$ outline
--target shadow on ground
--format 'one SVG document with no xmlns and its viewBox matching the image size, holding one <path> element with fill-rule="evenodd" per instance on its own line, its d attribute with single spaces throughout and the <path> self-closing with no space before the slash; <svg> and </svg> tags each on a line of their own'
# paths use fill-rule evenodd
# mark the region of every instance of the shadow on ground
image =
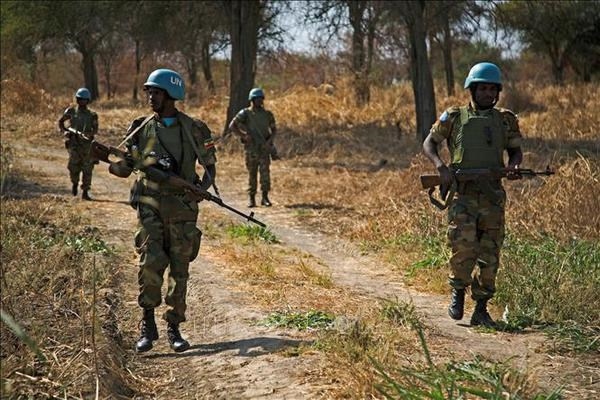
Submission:
<svg viewBox="0 0 600 400">
<path fill-rule="evenodd" d="M 190 349 L 183 353 L 175 353 L 153 354 L 143 357 L 150 359 L 172 357 L 206 356 L 232 350 L 238 350 L 236 356 L 249 357 L 255 357 L 277 352 L 286 348 L 296 348 L 302 345 L 311 345 L 312 341 L 285 339 L 273 337 L 259 337 L 255 338 L 223 342 L 204 344 L 192 345 Z"/>
</svg>

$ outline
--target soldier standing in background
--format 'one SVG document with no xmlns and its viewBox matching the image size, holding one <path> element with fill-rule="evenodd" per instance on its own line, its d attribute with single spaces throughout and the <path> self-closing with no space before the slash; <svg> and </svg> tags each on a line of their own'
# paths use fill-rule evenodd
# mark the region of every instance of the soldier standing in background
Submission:
<svg viewBox="0 0 600 400">
<path fill-rule="evenodd" d="M 465 289 L 470 286 L 472 299 L 477 302 L 470 323 L 475 326 L 496 327 L 487 310 L 487 302 L 494 296 L 496 275 L 499 267 L 500 251 L 504 240 L 506 195 L 500 180 L 481 180 L 456 183 L 451 170 L 485 168 L 504 168 L 504 151 L 508 152 L 508 169 L 517 169 L 522 160 L 521 136 L 516 115 L 511 111 L 495 107 L 502 87 L 500 70 L 494 63 L 482 62 L 472 67 L 463 86 L 471 91 L 471 103 L 463 107 L 452 107 L 446 110 L 434 124 L 423 144 L 424 154 L 434 163 L 444 185 L 454 185 L 455 194 L 448 212 L 448 238 L 452 251 L 449 281 L 452 291 L 451 303 L 448 309 L 449 316 L 457 321 L 463 318 Z M 451 157 L 450 168 L 440 159 L 437 148 L 446 139 Z M 520 179 L 519 173 L 508 172 L 507 179 Z M 473 277 L 475 265 L 480 267 Z"/>
<path fill-rule="evenodd" d="M 268 197 L 271 185 L 270 174 L 270 166 L 271 158 L 275 160 L 279 159 L 273 141 L 276 134 L 276 128 L 275 119 L 272 113 L 264 108 L 264 91 L 259 88 L 253 88 L 249 94 L 250 107 L 241 110 L 233 119 L 229 125 L 229 129 L 240 137 L 244 145 L 246 167 L 249 173 L 248 194 L 248 207 L 256 207 L 255 197 L 257 190 L 257 174 L 260 173 L 260 182 L 262 194 L 261 205 L 268 207 L 272 205 Z"/>
<path fill-rule="evenodd" d="M 87 106 L 91 99 L 91 92 L 86 88 L 81 88 L 76 91 L 75 98 L 77 103 L 77 107 L 70 107 L 66 109 L 63 115 L 58 121 L 59 129 L 65 134 L 65 146 L 69 153 L 68 169 L 70 173 L 70 177 L 72 184 L 72 192 L 73 196 L 77 196 L 80 173 L 82 176 L 81 181 L 82 199 L 87 200 L 91 200 L 89 193 L 91 185 L 93 168 L 95 163 L 91 155 L 91 143 L 98 131 L 98 117 L 96 113 L 90 110 Z M 89 140 L 84 139 L 67 131 L 65 123 L 68 119 L 70 127 L 84 134 Z"/>
<path fill-rule="evenodd" d="M 166 181 L 158 181 L 144 171 L 144 166 L 150 165 L 207 189 L 213 184 L 216 174 L 216 159 L 214 143 L 209 129 L 204 122 L 194 119 L 175 108 L 175 100 L 184 100 L 185 90 L 183 78 L 176 72 L 168 69 L 157 69 L 149 75 L 143 86 L 154 114 L 146 118 L 142 117 L 133 121 L 129 129 L 126 144 L 134 161 L 134 168 L 139 165 L 140 173 L 132 189 L 131 204 L 138 212 L 138 229 L 135 236 L 136 251 L 140 254 L 138 277 L 139 289 L 138 304 L 143 310 L 140 337 L 136 344 L 136 352 L 149 351 L 158 337 L 158 330 L 155 321 L 154 309 L 160 305 L 164 272 L 169 267 L 167 289 L 164 302 L 170 307 L 162 316 L 167 323 L 167 337 L 171 348 L 176 352 L 186 351 L 191 345 L 181 336 L 179 325 L 186 320 L 186 299 L 189 265 L 198 255 L 202 232 L 197 228 L 198 202 L 188 198 L 182 188 L 172 186 Z M 108 170 L 120 177 L 129 176 L 132 168 L 122 164 L 117 168 Z M 196 161 L 204 167 L 204 174 L 201 181 L 196 172 Z"/>
</svg>

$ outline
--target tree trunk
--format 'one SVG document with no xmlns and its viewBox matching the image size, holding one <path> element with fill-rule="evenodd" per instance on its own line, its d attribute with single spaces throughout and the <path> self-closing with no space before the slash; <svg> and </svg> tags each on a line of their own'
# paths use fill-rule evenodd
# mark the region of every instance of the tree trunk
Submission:
<svg viewBox="0 0 600 400">
<path fill-rule="evenodd" d="M 455 93 L 455 80 L 453 71 L 452 48 L 452 36 L 450 27 L 449 18 L 446 18 L 444 25 L 444 38 L 442 46 L 445 74 L 446 80 L 447 92 L 448 96 L 453 96 Z"/>
<path fill-rule="evenodd" d="M 248 94 L 254 85 L 254 81 L 256 70 L 260 8 L 260 0 L 234 0 L 229 3 L 231 20 L 230 28 L 231 44 L 232 48 L 231 53 L 230 78 L 230 99 L 227 114 L 226 124 L 224 131 L 228 131 L 228 124 L 238 112 L 248 104 Z"/>
<path fill-rule="evenodd" d="M 189 83 L 190 87 L 194 87 L 196 85 L 197 81 L 197 70 L 198 68 L 197 61 L 196 57 L 194 55 L 186 57 L 185 61 L 186 67 L 188 74 Z"/>
<path fill-rule="evenodd" d="M 365 34 L 363 25 L 364 15 L 366 8 L 366 1 L 356 1 L 352 0 L 347 2 L 349 14 L 350 23 L 352 27 L 352 71 L 354 79 L 354 86 L 357 106 L 362 106 L 368 103 L 370 95 L 369 90 L 368 76 L 366 76 L 366 59 L 364 39 L 365 39 Z"/>
<path fill-rule="evenodd" d="M 411 74 L 415 103 L 417 125 L 416 130 L 417 138 L 423 142 L 436 118 L 436 113 L 435 96 L 431 72 L 427 56 L 426 35 L 424 27 L 423 16 L 425 4 L 423 0 L 417 1 L 410 1 L 406 3 L 408 14 L 408 22 L 410 46 Z"/>
<path fill-rule="evenodd" d="M 106 83 L 106 91 L 107 97 L 108 99 L 112 98 L 112 94 L 111 77 L 111 71 L 112 67 L 110 61 L 106 60 L 103 64 L 104 70 L 104 75 Z"/>
<path fill-rule="evenodd" d="M 202 54 L 201 58 L 202 68 L 205 80 L 207 84 L 208 90 L 211 95 L 215 95 L 216 91 L 215 86 L 212 75 L 211 65 L 210 60 L 211 62 L 210 47 L 210 41 L 208 38 L 204 38 L 202 42 Z"/>
<path fill-rule="evenodd" d="M 141 63 L 142 61 L 140 45 L 140 40 L 135 38 L 135 72 L 133 85 L 133 89 L 132 98 L 135 103 L 138 99 L 138 92 L 139 78 L 141 71 Z"/>
<path fill-rule="evenodd" d="M 564 66 L 562 61 L 560 60 L 554 60 L 553 58 L 552 63 L 552 71 L 554 79 L 555 84 L 562 86 L 564 83 Z"/>
<path fill-rule="evenodd" d="M 84 49 L 80 49 L 82 56 L 82 67 L 83 69 L 85 86 L 91 93 L 92 100 L 96 100 L 99 96 L 98 83 L 98 78 L 96 66 L 93 52 Z"/>
</svg>

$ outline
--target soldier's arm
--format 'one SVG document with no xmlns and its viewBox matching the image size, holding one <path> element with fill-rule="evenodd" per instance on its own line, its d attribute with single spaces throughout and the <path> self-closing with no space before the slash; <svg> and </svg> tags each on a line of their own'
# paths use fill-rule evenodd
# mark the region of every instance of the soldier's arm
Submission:
<svg viewBox="0 0 600 400">
<path fill-rule="evenodd" d="M 65 121 L 70 120 L 71 118 L 71 108 L 67 108 L 61 117 L 58 122 L 58 126 L 61 132 L 67 131 L 66 130 Z"/>
<path fill-rule="evenodd" d="M 92 113 L 92 135 L 95 136 L 98 132 L 99 126 L 98 121 L 98 117 L 96 113 Z"/>
<path fill-rule="evenodd" d="M 275 136 L 276 136 L 277 131 L 275 119 L 272 113 L 270 113 L 270 125 L 269 123 L 270 136 L 268 140 L 270 144 L 271 143 L 272 145 Z"/>
<path fill-rule="evenodd" d="M 194 120 L 195 134 L 195 139 L 200 144 L 199 148 L 198 161 L 204 168 L 204 173 L 201 179 L 201 187 L 206 190 L 215 183 L 217 174 L 216 165 L 216 150 L 211 131 L 205 123 L 199 120 Z"/>
<path fill-rule="evenodd" d="M 506 130 L 506 149 L 509 157 L 508 164 L 508 168 L 518 168 L 521 163 L 522 163 L 523 155 L 521 148 L 522 139 L 522 135 L 520 131 L 517 115 L 511 111 L 506 109 L 500 109 L 503 119 L 503 123 Z"/>
<path fill-rule="evenodd" d="M 128 128 L 126 134 L 124 138 L 126 137 L 138 127 L 145 119 L 145 117 L 140 117 L 132 121 L 132 122 Z M 131 152 L 131 147 L 138 144 L 138 140 L 137 135 L 133 135 L 135 136 L 131 138 L 125 144 L 129 151 Z"/>
<path fill-rule="evenodd" d="M 425 155 L 434 165 L 440 174 L 443 184 L 450 185 L 453 179 L 449 169 L 439 155 L 438 149 L 440 144 L 449 137 L 452 131 L 452 127 L 458 110 L 452 107 L 444 112 L 433 125 L 428 135 L 423 142 L 423 151 Z"/>
<path fill-rule="evenodd" d="M 240 137 L 243 143 L 250 143 L 251 138 L 246 129 L 245 124 L 246 119 L 245 110 L 242 110 L 234 117 L 229 125 L 229 129 L 235 134 Z"/>
</svg>

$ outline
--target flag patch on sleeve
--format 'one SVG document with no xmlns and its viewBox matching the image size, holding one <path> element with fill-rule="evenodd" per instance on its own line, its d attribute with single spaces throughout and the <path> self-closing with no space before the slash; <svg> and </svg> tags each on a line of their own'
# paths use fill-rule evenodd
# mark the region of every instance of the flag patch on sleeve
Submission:
<svg viewBox="0 0 600 400">
<path fill-rule="evenodd" d="M 204 141 L 204 146 L 206 150 L 207 150 L 211 149 L 215 147 L 214 140 L 211 138 Z"/>
</svg>

